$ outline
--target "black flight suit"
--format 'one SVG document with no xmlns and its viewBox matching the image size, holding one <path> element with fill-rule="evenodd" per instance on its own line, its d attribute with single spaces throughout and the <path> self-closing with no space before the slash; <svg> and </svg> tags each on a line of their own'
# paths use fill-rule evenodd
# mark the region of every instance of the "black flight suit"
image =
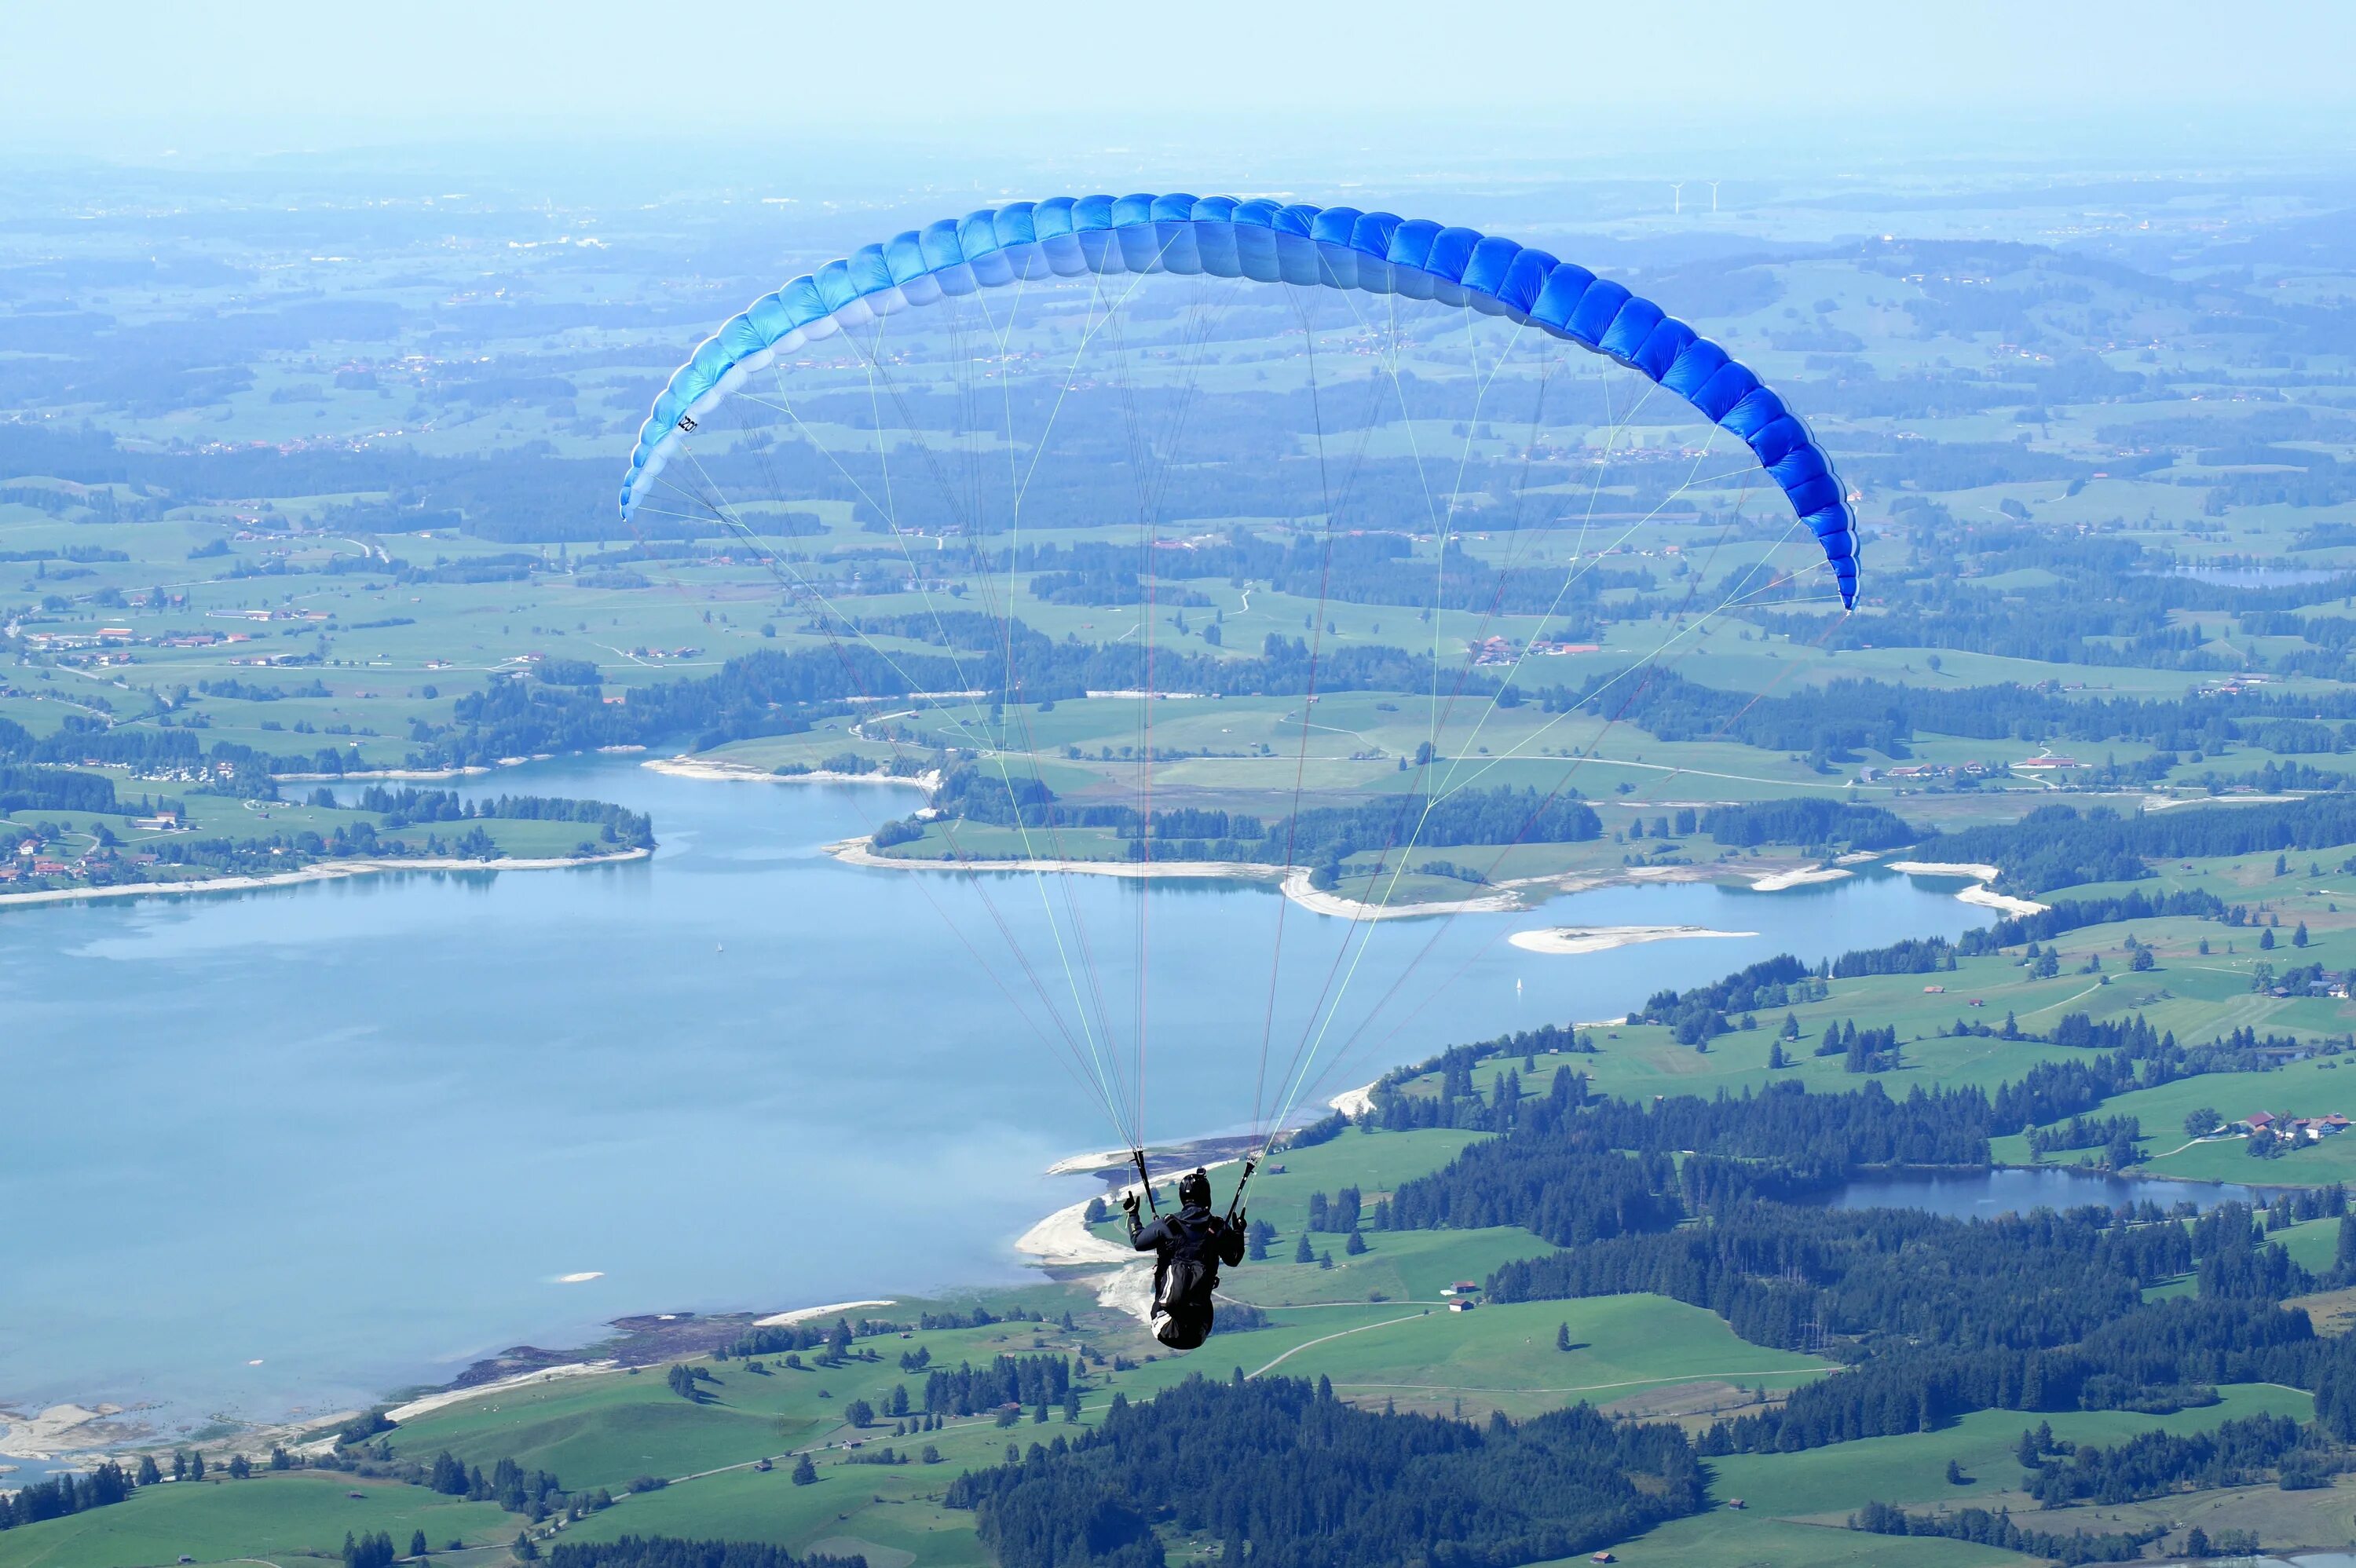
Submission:
<svg viewBox="0 0 2356 1568">
<path fill-rule="evenodd" d="M 1167 1347 L 1186 1351 L 1201 1347 L 1210 1333 L 1215 1313 L 1213 1294 L 1219 1282 L 1218 1265 L 1235 1266 L 1242 1263 L 1246 1250 L 1243 1231 L 1213 1213 L 1206 1205 L 1191 1205 L 1141 1228 L 1134 1213 L 1129 1215 L 1134 1249 L 1156 1252 L 1153 1320 L 1154 1336 Z"/>
</svg>

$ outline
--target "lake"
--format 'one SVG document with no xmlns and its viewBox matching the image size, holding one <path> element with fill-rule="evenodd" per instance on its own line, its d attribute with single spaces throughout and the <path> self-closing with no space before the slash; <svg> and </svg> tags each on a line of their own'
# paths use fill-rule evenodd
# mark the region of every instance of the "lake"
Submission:
<svg viewBox="0 0 2356 1568">
<path fill-rule="evenodd" d="M 2216 585 L 2241 587 L 2302 586 L 2336 581 L 2351 575 L 2345 569 L 2306 568 L 2276 566 L 2226 567 L 2204 566 L 2179 567 L 2177 574 Z"/>
<path fill-rule="evenodd" d="M 1023 1277 L 1011 1241 L 1044 1212 L 1087 1195 L 1088 1180 L 1042 1174 L 1055 1159 L 1109 1142 L 1102 1110 L 1012 1014 L 1000 986 L 1038 1002 L 996 932 L 1004 920 L 1051 996 L 1062 987 L 1033 879 L 846 868 L 820 848 L 906 810 L 913 795 L 884 785 L 728 784 L 667 777 L 621 760 L 504 770 L 497 789 L 601 796 L 654 813 L 661 851 L 642 862 L 552 872 L 417 872 L 239 893 L 41 906 L 0 914 L 6 1103 L 0 1190 L 9 1263 L 0 1273 L 0 1406 L 112 1400 L 166 1427 L 345 1409 L 394 1387 L 446 1381 L 476 1359 L 519 1342 L 578 1345 L 630 1312 L 784 1307 Z M 1594 890 L 1529 912 L 1380 923 L 1345 995 L 1319 1099 L 1442 1047 L 1539 1023 L 1619 1016 L 1664 986 L 1692 986 L 1783 950 L 1816 957 L 1981 924 L 1988 912 L 1890 874 L 1764 894 L 1703 884 Z M 1164 1140 L 1249 1124 L 1280 900 L 1267 889 L 1201 880 L 1153 888 L 1147 1133 Z M 1140 884 L 1092 875 L 1045 891 L 1078 910 L 1119 1039 L 1130 1038 Z M 1272 1036 L 1287 1055 L 1354 926 L 1288 908 Z M 1532 955 L 1504 942 L 1513 931 L 1569 923 L 1709 925 L 1758 937 L 1668 942 L 1583 956 Z"/>
<path fill-rule="evenodd" d="M 2151 1201 L 2164 1210 L 2187 1200 L 2204 1211 L 2228 1201 L 2263 1202 L 2263 1196 L 2254 1189 L 2231 1183 L 2191 1182 L 2115 1175 L 2056 1167 L 2041 1168 L 2003 1168 L 1981 1171 L 1870 1173 L 1852 1178 L 1823 1200 L 1827 1206 L 1845 1209 L 1874 1207 L 1910 1208 L 1963 1221 L 2024 1213 L 2041 1207 L 2060 1211 L 2095 1203 L 2109 1208 Z"/>
</svg>

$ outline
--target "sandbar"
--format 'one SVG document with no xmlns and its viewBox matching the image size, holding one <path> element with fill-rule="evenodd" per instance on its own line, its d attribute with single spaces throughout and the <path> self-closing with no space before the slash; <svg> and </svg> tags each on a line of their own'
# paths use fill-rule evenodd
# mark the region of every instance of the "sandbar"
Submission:
<svg viewBox="0 0 2356 1568">
<path fill-rule="evenodd" d="M 1088 1227 L 1084 1216 L 1090 1203 L 1101 1200 L 1095 1198 L 1060 1209 L 1038 1221 L 1015 1242 L 1015 1250 L 1033 1258 L 1044 1266 L 1078 1266 L 1107 1264 L 1125 1264 L 1134 1260 L 1135 1253 L 1096 1235 Z"/>
<path fill-rule="evenodd" d="M 896 1303 L 890 1299 L 865 1299 L 834 1303 L 781 1312 L 756 1319 L 754 1327 L 787 1327 L 820 1317 L 837 1316 L 861 1308 L 891 1307 Z"/>
<path fill-rule="evenodd" d="M 123 1413 L 123 1407 L 105 1403 L 91 1407 L 67 1403 L 52 1406 L 32 1415 L 0 1410 L 0 1454 L 17 1458 L 48 1460 L 63 1451 L 101 1448 L 123 1442 L 125 1435 L 114 1418 Z"/>
<path fill-rule="evenodd" d="M 1512 945 L 1528 952 L 1554 955 L 1579 955 L 1607 951 L 1634 944 L 1676 939 L 1751 937 L 1759 933 L 1751 932 L 1726 932 L 1696 925 L 1567 926 L 1518 932 L 1507 938 Z"/>
<path fill-rule="evenodd" d="M 1520 912 L 1537 902 L 1525 890 L 1541 890 L 1540 896 L 1573 893 L 1601 887 L 1749 880 L 1760 869 L 1759 863 L 1722 862 L 1565 871 L 1493 883 L 1490 891 L 1459 900 L 1377 904 L 1311 887 L 1312 869 L 1235 861 L 1144 861 L 1033 859 L 949 859 L 884 856 L 875 853 L 864 836 L 827 845 L 824 851 L 843 863 L 903 870 L 1070 873 L 1130 878 L 1220 879 L 1274 884 L 1284 896 L 1312 913 L 1355 921 L 1411 918 L 1452 914 Z M 1830 868 L 1798 868 L 1771 873 L 1749 884 L 1761 891 L 1851 876 L 1850 871 Z"/>
<path fill-rule="evenodd" d="M 1316 913 L 1360 921 L 1405 918 L 1441 914 L 1509 912 L 1526 907 L 1520 896 L 1511 889 L 1459 901 L 1375 904 L 1312 888 L 1310 869 L 1296 868 L 1286 875 L 1281 888 L 1286 897 L 1301 907 Z"/>
<path fill-rule="evenodd" d="M 272 777 L 283 782 L 337 783 L 347 781 L 442 781 L 490 773 L 494 769 L 484 764 L 444 769 L 422 770 L 402 769 L 352 771 L 337 773 L 276 773 Z"/>
<path fill-rule="evenodd" d="M 640 765 L 649 770 L 674 776 L 709 780 L 780 784 L 816 783 L 848 783 L 882 784 L 916 788 L 928 793 L 939 787 L 939 773 L 932 772 L 915 775 L 894 775 L 884 773 L 855 773 L 822 769 L 784 773 L 741 763 L 681 755 L 647 761 Z"/>
<path fill-rule="evenodd" d="M 1891 869 L 1909 874 L 1974 879 L 1976 885 L 1958 891 L 1954 896 L 1961 901 L 2017 915 L 2027 915 L 2043 912 L 2051 906 L 2038 901 L 1997 893 L 1988 884 L 2001 874 L 1998 867 L 1982 863 L 1901 861 L 1891 863 Z"/>
<path fill-rule="evenodd" d="M 386 1418 L 398 1424 L 477 1397 L 543 1381 L 616 1370 L 620 1363 L 611 1359 L 589 1362 L 571 1363 L 534 1370 L 486 1382 L 429 1394 L 386 1412 Z M 333 1436 L 326 1441 L 332 1446 Z"/>
<path fill-rule="evenodd" d="M 1962 891 L 1955 895 L 1959 901 L 2019 915 L 2027 915 L 2043 912 L 2051 906 L 2033 901 L 2000 894 L 1983 883 Z"/>
<path fill-rule="evenodd" d="M 1750 883 L 1753 891 L 1777 891 L 1802 885 L 1833 881 L 1854 876 L 1853 872 L 1843 868 L 1820 866 L 1788 870 L 1769 875 Z"/>
<path fill-rule="evenodd" d="M 1066 1157 L 1052 1163 L 1044 1173 L 1050 1176 L 1087 1174 L 1129 1164 L 1132 1156 L 1125 1149 L 1114 1149 Z"/>
<path fill-rule="evenodd" d="M 1985 882 L 1996 880 L 2001 873 L 1997 867 L 1982 863 L 1934 862 L 1905 860 L 1890 862 L 1889 869 L 1900 872 L 1916 875 L 1965 878 Z"/>
</svg>

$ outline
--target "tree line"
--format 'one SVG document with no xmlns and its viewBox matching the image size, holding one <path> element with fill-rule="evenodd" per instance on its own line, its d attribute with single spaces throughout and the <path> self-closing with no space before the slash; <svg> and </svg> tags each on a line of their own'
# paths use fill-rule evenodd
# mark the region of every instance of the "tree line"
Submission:
<svg viewBox="0 0 2356 1568">
<path fill-rule="evenodd" d="M 764 1542 L 691 1539 L 628 1534 L 609 1541 L 562 1541 L 547 1552 L 547 1568 L 867 1568 L 865 1556 L 803 1555 Z"/>
<path fill-rule="evenodd" d="M 948 1506 L 974 1509 L 983 1542 L 1005 1568 L 1061 1568 L 1082 1562 L 1111 1568 L 1157 1568 L 1166 1558 L 1151 1525 L 1159 1519 L 1194 1537 L 1221 1541 L 1223 1561 L 1259 1560 L 1307 1568 L 1355 1568 L 1404 1562 L 1512 1563 L 1582 1554 L 1705 1506 L 1703 1474 L 1683 1433 L 1668 1424 L 1615 1424 L 1583 1405 L 1516 1423 L 1498 1414 L 1483 1425 L 1438 1417 L 1369 1412 L 1335 1399 L 1326 1380 L 1242 1379 L 1223 1381 L 1194 1377 L 1143 1404 L 1117 1397 L 1103 1424 L 1056 1453 L 1035 1445 L 1025 1460 L 961 1476 L 947 1494 Z"/>
<path fill-rule="evenodd" d="M 2002 871 L 1997 886 L 2028 891 L 2093 882 L 2135 880 L 2153 875 L 2146 862 L 2149 859 L 2188 859 L 2318 849 L 2356 841 L 2356 794 L 2329 794 L 2290 802 L 2203 811 L 2197 807 L 2122 816 L 2109 807 L 2044 806 L 2014 824 L 1976 827 L 1925 837 L 1919 852 L 1932 859 L 1996 864 Z"/>
</svg>

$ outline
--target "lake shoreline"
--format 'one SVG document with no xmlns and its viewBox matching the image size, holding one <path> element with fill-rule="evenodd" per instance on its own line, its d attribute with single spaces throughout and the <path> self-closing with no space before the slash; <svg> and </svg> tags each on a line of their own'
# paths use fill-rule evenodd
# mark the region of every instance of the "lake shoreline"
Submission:
<svg viewBox="0 0 2356 1568">
<path fill-rule="evenodd" d="M 256 891 L 402 870 L 455 870 L 495 871 L 562 869 L 619 863 L 650 858 L 653 849 L 639 848 L 613 854 L 584 858 L 503 858 L 487 860 L 444 857 L 380 860 L 340 860 L 321 862 L 292 871 L 122 884 L 98 888 L 45 890 L 0 895 L 0 911 L 12 907 L 126 897 Z"/>
<path fill-rule="evenodd" d="M 778 784 L 876 784 L 919 789 L 928 794 L 937 788 L 941 778 L 936 771 L 915 775 L 897 775 L 881 772 L 860 773 L 824 769 L 812 769 L 798 773 L 780 773 L 739 763 L 681 755 L 649 760 L 638 764 L 648 770 L 669 776 L 722 782 L 744 782 Z"/>
<path fill-rule="evenodd" d="M 893 937 L 905 931 L 911 951 L 946 976 L 940 997 L 980 994 L 982 979 L 962 970 L 954 936 L 931 928 L 929 901 L 908 879 L 848 877 L 812 849 L 865 830 L 864 818 L 909 810 L 905 795 L 873 795 L 851 787 L 758 795 L 770 808 L 744 816 L 750 796 L 647 769 L 642 757 L 605 757 L 546 769 L 528 786 L 546 793 L 624 799 L 631 808 L 671 813 L 660 868 L 603 878 L 550 879 L 441 876 L 378 884 L 366 899 L 252 899 L 151 906 L 151 913 L 207 914 L 205 920 L 103 922 L 96 941 L 71 930 L 91 918 L 14 922 L 26 974 L 54 978 L 27 994 L 63 1019 L 102 1019 L 107 1039 L 169 1040 L 136 1008 L 89 1012 L 122 992 L 128 965 L 198 963 L 206 980 L 289 984 L 285 996 L 304 1002 L 300 1023 L 283 1022 L 266 1008 L 238 1024 L 241 1038 L 358 1042 L 348 1049 L 304 1050 L 301 1060 L 341 1093 L 345 1083 L 420 1084 L 423 1093 L 464 1073 L 491 1099 L 506 1085 L 548 1093 L 549 1084 L 513 1051 L 482 1052 L 446 1040 L 446 1009 L 394 976 L 412 951 L 436 965 L 445 987 L 462 978 L 480 1002 L 483 1028 L 535 1048 L 543 1034 L 578 1040 L 629 1063 L 637 1033 L 603 1001 L 547 1013 L 538 975 L 580 971 L 607 977 L 623 995 L 634 987 L 633 966 L 653 965 L 656 979 L 691 992 L 711 1017 L 765 1018 L 775 1001 L 773 980 L 818 965 L 868 1018 L 880 997 L 890 998 L 903 959 Z M 830 1256 L 783 1264 L 756 1247 L 680 1269 L 661 1245 L 619 1223 L 601 1232 L 594 1250 L 563 1244 L 525 1260 L 493 1257 L 481 1269 L 485 1285 L 456 1303 L 426 1302 L 419 1330 L 387 1311 L 406 1302 L 409 1281 L 365 1256 L 364 1244 L 330 1224 L 314 1255 L 296 1262 L 368 1284 L 375 1298 L 353 1317 L 380 1352 L 356 1368 L 349 1347 L 293 1321 L 209 1327 L 182 1345 L 124 1348 L 74 1323 L 44 1330 L 42 1354 L 0 1361 L 0 1385 L 15 1399 L 0 1427 L 71 1399 L 89 1408 L 103 1399 L 139 1408 L 148 1444 L 167 1443 L 223 1411 L 246 1429 L 224 1440 L 247 1443 L 255 1432 L 305 1424 L 305 1434 L 286 1433 L 287 1446 L 317 1439 L 327 1412 L 411 1402 L 435 1392 L 461 1369 L 453 1346 L 487 1360 L 467 1369 L 470 1387 L 556 1364 L 587 1363 L 619 1356 L 626 1365 L 642 1362 L 657 1332 L 688 1348 L 694 1330 L 735 1304 L 785 1308 L 919 1294 L 927 1299 L 991 1300 L 1023 1276 L 1044 1280 L 1012 1243 L 1050 1211 L 1108 1189 L 1105 1179 L 1039 1179 L 1038 1171 L 1058 1157 L 1098 1151 L 1066 1168 L 1120 1177 L 1121 1151 L 1094 1142 L 1094 1117 L 1059 1120 L 1050 1147 L 990 1144 L 972 1156 L 990 1168 L 1014 1158 L 1025 1168 L 1003 1172 L 1007 1182 L 1036 1182 L 996 1205 L 987 1224 L 958 1243 L 953 1257 L 910 1264 L 896 1244 L 868 1244 L 852 1224 L 824 1232 Z M 1724 901 L 1776 862 L 1741 859 L 1699 866 L 1626 868 L 1612 851 L 1569 881 L 1633 888 L 1663 883 L 1660 893 L 1598 892 L 1592 907 L 1558 906 L 1535 917 L 1517 913 L 1473 915 L 1446 939 L 1487 960 L 1494 984 L 1471 989 L 1445 1026 L 1423 1029 L 1395 1050 L 1401 1063 L 1456 1039 L 1487 1035 L 1514 1024 L 1520 1003 L 1514 976 L 1528 974 L 1532 1006 L 1557 1019 L 1601 1018 L 1623 1011 L 1641 996 L 1622 970 L 1667 968 L 1680 985 L 1729 965 L 1700 955 L 1726 950 L 1632 947 L 1612 961 L 1556 965 L 1510 953 L 1503 939 L 1519 929 L 1560 925 L 1676 924 L 1790 935 L 1813 960 L 1816 945 L 1836 953 L 1889 930 L 1948 931 L 1987 918 L 1938 896 L 1874 874 L 1779 903 L 1753 901 L 1730 910 Z M 1287 905 L 1252 905 L 1233 866 L 1215 867 L 1225 879 L 1193 882 L 1186 897 L 1168 900 L 1172 951 L 1187 955 L 1194 995 L 1213 994 L 1241 955 L 1266 963 L 1266 922 Z M 333 1171 L 338 1153 L 331 1115 L 315 1115 L 306 1100 L 294 1115 L 231 1083 L 221 1090 L 224 1114 L 243 1137 L 294 1135 L 281 1157 Z M 502 1152 L 479 1166 L 494 1179 L 529 1178 L 562 1150 L 543 1157 L 537 1134 L 525 1156 L 514 1155 L 495 1111 L 453 1112 L 466 1142 L 437 1121 L 421 1146 L 434 1158 L 464 1166 L 477 1146 Z M 124 1094 L 134 1129 L 169 1124 L 187 1085 L 212 1077 L 178 1047 L 145 1057 L 144 1094 Z M 181 1248 L 176 1224 L 157 1223 L 110 1248 L 102 1259 L 133 1298 Z M 57 1065 L 34 1112 L 59 1127 L 72 1124 L 63 1108 L 104 1091 L 108 1076 L 93 1051 L 51 1052 Z M 232 888 L 435 866 L 410 859 L 354 866 L 256 869 L 276 877 L 214 878 L 105 890 L 112 896 L 207 891 L 203 883 L 232 882 Z M 626 1190 L 592 1158 L 563 1159 L 564 1187 L 551 1201 L 591 1201 L 626 1219 L 642 1214 L 636 1178 Z M 712 1154 L 715 1181 L 819 1181 L 801 1150 L 771 1153 L 765 1146 L 755 1155 Z M 751 1114 L 714 1119 L 700 1095 L 683 1093 L 646 1106 L 649 1125 L 668 1137 L 691 1127 L 753 1125 Z M 609 1115 L 624 1105 L 636 1116 L 644 1095 L 602 1086 L 593 1093 L 550 1093 L 544 1106 L 552 1127 L 566 1114 Z M 643 1302 L 650 1286 L 665 1310 L 686 1305 L 699 1313 L 678 1334 L 632 1326 L 613 1340 L 598 1327 Z M 1187 1085 L 1181 1104 L 1165 1107 L 1166 1124 L 1214 1128 L 1234 1125 L 1230 1098 Z M 1395 1060 L 1379 1052 L 1302 1103 L 1304 1120 L 1328 1115 L 1326 1096 L 1367 1083 Z M 1072 879 L 1065 891 L 1086 911 L 1120 915 L 1133 901 L 1119 897 L 1119 883 Z M 142 1435 L 118 1427 L 102 1435 L 77 1432 L 57 1446 L 81 1452 L 138 1444 Z M 935 1000 L 929 993 L 916 1001 L 882 1009 L 895 1028 L 923 1029 Z M 1369 927 L 1361 936 L 1418 947 L 1445 927 Z M 464 1268 L 478 1248 L 452 1244 L 430 1252 L 440 1268 Z M 226 1247 L 254 1241 L 255 1224 L 212 1225 Z M 1221 1040 L 1206 1063 L 1244 1065 L 1249 1050 Z M 69 1183 L 61 1178 L 27 1210 L 57 1213 Z M 976 1069 L 977 1104 L 1018 1097 L 988 1086 L 999 1081 Z M 966 1058 L 946 1047 L 936 1055 L 944 1085 L 958 1085 L 948 1065 Z M 1195 1027 L 1220 1028 L 1221 1003 L 1201 1003 Z M 916 1317 L 916 1304 L 901 1308 L 862 1307 L 849 1316 Z M 1158 1174 L 1181 1157 L 1166 1143 L 1151 1157 Z M 1295 988 L 1306 1001 L 1316 981 L 1305 965 Z M 329 1294 L 305 1281 L 295 1296 L 308 1303 Z M 1495 894 L 1500 889 L 1439 885 L 1437 891 Z M 131 914 L 132 906 L 91 903 L 88 911 Z M 525 1354 L 489 1351 L 491 1346 L 551 1347 Z M 50 1449 L 50 1443 L 0 1441 L 0 1447 Z M 926 1113 L 953 1129 L 963 1112 Z M 234 1300 L 242 1285 L 205 1281 Z M 682 1184 L 648 1170 L 661 1192 Z M 1262 869 L 1255 879 L 1277 891 L 1281 880 Z M 497 862 L 464 861 L 450 869 L 496 869 Z M 935 881 L 933 896 L 946 901 L 954 884 Z M 773 1133 L 776 1115 L 765 1109 L 756 1121 Z M 878 1206 L 889 1217 L 897 1200 L 887 1192 Z M 1205 1147 L 1183 1168 L 1221 1152 Z M 284 1252 L 270 1232 L 257 1243 Z M 1348 926 L 1319 920 L 1337 938 Z M 788 1104 L 787 1122 L 799 1122 L 800 1106 Z M 1082 1273 L 1105 1267 L 1102 1258 L 1081 1265 Z M 976 1042 L 993 1043 L 995 1033 L 975 1032 Z M 739 941 L 753 931 L 776 941 Z M 32 940 L 43 929 L 64 934 Z"/>
<path fill-rule="evenodd" d="M 1030 1265 L 1060 1281 L 1094 1285 L 1101 1305 L 1141 1313 L 1140 1282 L 1150 1275 L 1135 1252 L 1096 1234 L 1084 1216 L 1099 1196 L 1057 1207 L 1027 1227 L 1010 1244 Z M 570 1359 L 482 1381 L 457 1380 L 423 1392 L 412 1391 L 387 1413 L 396 1421 L 413 1418 L 469 1399 L 571 1377 L 615 1371 L 626 1363 L 608 1350 L 611 1338 L 555 1353 Z M 2010 1172 L 2050 1174 L 2100 1182 L 2119 1175 L 2083 1167 L 1992 1161 L 1985 1165 L 1898 1165 L 1860 1167 L 1845 1177 L 1843 1185 L 1912 1178 L 1964 1181 Z M 755 1309 L 704 1314 L 708 1317 L 746 1317 L 756 1326 L 792 1324 L 896 1305 L 894 1297 L 870 1297 L 766 1313 Z M 322 1435 L 361 1412 L 349 1411 L 301 1422 L 260 1424 L 247 1435 L 246 1442 L 277 1441 L 311 1449 L 328 1441 Z M 128 1412 L 67 1405 L 32 1418 L 45 1428 L 77 1425 L 68 1413 L 97 1421 Z M 93 1455 L 163 1451 L 155 1434 L 143 1432 L 87 1451 Z M 2139 1171 L 2127 1179 L 2165 1180 L 2183 1187 L 2269 1190 L 2246 1184 Z M 1056 1161 L 1050 1170 L 1102 1170 L 1127 1159 L 1116 1152 L 1100 1166 L 1093 1153 Z M 1346 1114 L 1362 1114 L 1370 1086 L 1335 1095 L 1328 1104 Z M 60 1456 L 54 1445 L 43 1454 L 0 1446 L 0 1455 L 53 1459 Z M 1153 1150 L 1164 1165 L 1187 1157 L 1183 1148 Z M 1203 1161 L 1211 1170 L 1236 1163 L 1232 1155 Z M 1837 1191 L 1826 1194 L 1826 1203 L 1839 1207 Z M 608 1326 L 617 1330 L 633 1320 L 624 1317 Z"/>
<path fill-rule="evenodd" d="M 1698 925 L 1646 926 L 1626 925 L 1619 926 L 1565 926 L 1515 933 L 1507 939 L 1513 946 L 1529 952 L 1551 955 L 1582 955 L 1614 950 L 1622 947 L 1659 941 L 1709 938 L 1733 939 L 1757 936 L 1758 933 L 1720 931 Z"/>
<path fill-rule="evenodd" d="M 1547 898 L 1609 888 L 1707 882 L 1762 891 L 1847 878 L 1852 873 L 1779 861 L 1730 862 L 1560 872 L 1494 883 L 1494 891 L 1463 900 L 1380 905 L 1312 887 L 1312 869 L 1243 861 L 1122 861 L 1042 859 L 945 860 L 881 855 L 873 850 L 871 835 L 824 845 L 824 852 L 843 864 L 890 869 L 961 873 L 1073 873 L 1143 880 L 1223 880 L 1267 884 L 1307 912 L 1358 922 L 1451 914 L 1517 912 L 1534 910 Z M 1540 890 L 1544 892 L 1535 902 L 1526 893 Z"/>
</svg>

